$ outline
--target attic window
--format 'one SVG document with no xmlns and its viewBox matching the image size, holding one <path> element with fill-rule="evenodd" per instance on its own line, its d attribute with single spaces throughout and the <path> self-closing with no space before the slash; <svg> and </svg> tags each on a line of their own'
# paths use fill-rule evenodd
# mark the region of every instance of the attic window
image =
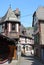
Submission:
<svg viewBox="0 0 44 65">
<path fill-rule="evenodd" d="M 28 51 L 28 46 L 26 46 L 26 51 Z"/>
<path fill-rule="evenodd" d="M 23 29 L 22 34 L 25 34 L 27 32 L 24 30 Z"/>
<path fill-rule="evenodd" d="M 22 34 L 24 34 L 24 31 L 22 31 Z"/>
</svg>

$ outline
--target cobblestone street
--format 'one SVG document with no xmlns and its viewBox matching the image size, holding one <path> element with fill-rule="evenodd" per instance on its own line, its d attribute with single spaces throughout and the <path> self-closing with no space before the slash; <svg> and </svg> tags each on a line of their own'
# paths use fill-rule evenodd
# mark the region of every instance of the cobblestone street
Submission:
<svg viewBox="0 0 44 65">
<path fill-rule="evenodd" d="M 32 56 L 24 56 L 20 58 L 19 61 L 15 60 L 17 61 L 13 61 L 9 64 L 8 63 L 0 64 L 0 65 L 44 65 L 44 64 L 43 64 L 38 60 L 36 59 Z"/>
<path fill-rule="evenodd" d="M 26 57 L 21 57 L 20 61 L 19 61 L 18 65 L 44 65 L 44 64 L 43 64 L 38 60 L 33 58 L 33 56 L 24 56 Z"/>
</svg>

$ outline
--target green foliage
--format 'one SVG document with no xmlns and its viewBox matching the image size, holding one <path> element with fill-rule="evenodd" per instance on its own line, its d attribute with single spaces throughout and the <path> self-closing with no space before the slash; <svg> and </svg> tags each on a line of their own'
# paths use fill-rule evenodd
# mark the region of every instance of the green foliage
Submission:
<svg viewBox="0 0 44 65">
<path fill-rule="evenodd" d="M 27 30 L 32 29 L 34 28 L 32 27 L 26 27 Z"/>
</svg>

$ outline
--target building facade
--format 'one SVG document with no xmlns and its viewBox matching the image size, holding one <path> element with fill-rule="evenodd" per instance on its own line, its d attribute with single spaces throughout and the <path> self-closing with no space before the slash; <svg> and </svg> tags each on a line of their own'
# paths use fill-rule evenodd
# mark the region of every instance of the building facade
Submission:
<svg viewBox="0 0 44 65">
<path fill-rule="evenodd" d="M 4 40 L 4 42 L 2 42 L 4 46 L 3 47 L 5 46 L 5 47 L 8 46 L 7 49 L 9 48 L 10 51 L 8 52 L 7 53 L 10 53 L 8 54 L 8 58 L 5 58 L 5 57 L 4 58 L 5 58 L 5 60 L 8 59 L 11 61 L 13 58 L 14 60 L 17 59 L 18 55 L 17 55 L 17 44 L 18 44 L 18 40 L 19 40 L 19 34 L 20 34 L 20 12 L 18 8 L 16 10 L 13 11 L 10 6 L 8 10 L 6 13 L 2 18 L 0 18 L 0 33 L 1 33 L 1 35 L 3 35 L 3 37 L 2 36 L 0 36 L 0 39 L 2 38 L 2 40 Z M 2 56 L 2 54 L 4 54 L 5 53 L 6 54 L 6 52 L 1 53 L 1 51 L 0 52 L 1 54 L 0 55 Z M 8 44 L 8 45 L 5 46 L 5 44 L 4 43 Z M 8 40 L 5 42 L 6 39 Z M 3 59 L 3 57 L 2 58 L 0 57 L 1 59 Z M 0 43 L 1 43 L 1 40 L 0 40 Z M 2 45 L 0 44 L 1 46 L 2 47 Z M 6 56 L 6 55 L 3 55 Z M 5 37 L 5 38 L 4 38 Z M 11 39 L 11 40 L 10 40 Z M 12 40 L 12 41 L 11 40 Z M 10 42 L 11 41 L 11 42 Z M 9 43 L 9 44 L 8 44 Z M 11 43 L 11 44 L 10 44 Z M 2 49 L 2 48 L 1 48 Z M 7 50 L 6 50 L 7 51 Z M 2 63 L 3 63 L 3 62 Z"/>
<path fill-rule="evenodd" d="M 21 46 L 21 53 L 25 55 L 31 55 L 31 53 L 34 54 L 34 40 L 33 36 L 29 34 L 28 30 L 22 25 L 21 24 L 20 31 L 20 38 L 19 38 Z M 33 52 L 32 53 L 32 51 L 33 51 Z"/>
<path fill-rule="evenodd" d="M 0 49 L 2 50 L 2 52 L 0 51 L 0 63 L 4 63 L 7 60 L 10 62 L 13 59 L 14 60 L 18 59 L 22 52 L 23 54 L 27 54 L 28 53 L 28 54 L 31 54 L 31 51 L 33 50 L 34 40 L 32 36 L 31 36 L 27 33 L 27 31 L 25 27 L 22 26 L 21 22 L 20 22 L 20 12 L 18 8 L 17 9 L 13 11 L 10 6 L 8 10 L 4 16 L 0 18 L 0 46 L 1 46 L 1 48 Z M 2 45 L 4 46 L 2 47 Z M 3 47 L 5 47 L 4 49 Z M 3 51 L 5 51 L 3 52 Z M 3 54 L 5 54 L 3 55 Z M 5 57 L 5 56 L 7 56 Z M 2 41 L 3 40 L 3 41 Z M 7 49 L 6 49 L 7 48 Z M 4 58 L 3 57 L 4 57 Z"/>
<path fill-rule="evenodd" d="M 34 12 L 33 16 L 33 20 L 32 25 L 34 28 L 34 50 L 35 52 L 34 51 L 35 55 L 36 56 L 42 60 L 43 62 L 44 60 L 44 7 L 40 7 Z"/>
</svg>

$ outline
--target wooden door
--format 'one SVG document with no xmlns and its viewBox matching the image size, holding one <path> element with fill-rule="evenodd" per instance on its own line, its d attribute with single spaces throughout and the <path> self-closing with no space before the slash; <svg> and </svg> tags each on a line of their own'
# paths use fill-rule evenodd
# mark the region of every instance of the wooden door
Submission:
<svg viewBox="0 0 44 65">
<path fill-rule="evenodd" d="M 12 45 L 8 47 L 10 47 L 10 52 L 9 56 L 10 58 L 15 60 L 17 57 L 17 52 L 16 54 L 17 51 L 16 46 Z"/>
</svg>

